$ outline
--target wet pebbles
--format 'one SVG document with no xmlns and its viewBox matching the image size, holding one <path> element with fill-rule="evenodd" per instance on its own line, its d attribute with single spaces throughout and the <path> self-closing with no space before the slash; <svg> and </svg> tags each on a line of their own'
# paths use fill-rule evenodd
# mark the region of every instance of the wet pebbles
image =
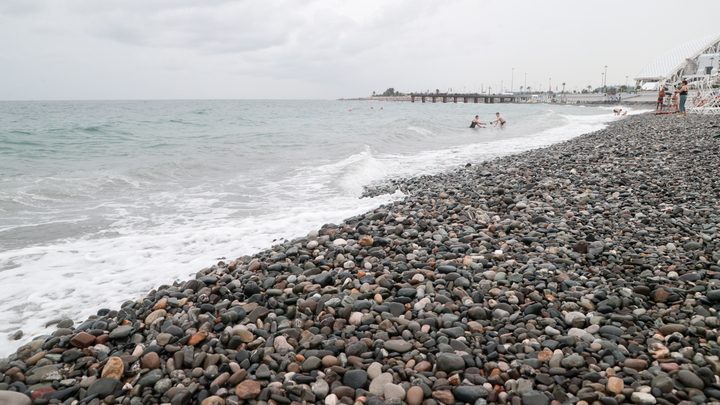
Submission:
<svg viewBox="0 0 720 405">
<path fill-rule="evenodd" d="M 401 190 L 408 196 L 403 200 L 319 230 L 256 255 L 202 269 L 193 280 L 161 286 L 142 299 L 127 302 L 119 309 L 103 309 L 84 323 L 61 322 L 51 335 L 34 340 L 0 363 L 0 404 L 251 404 L 408 404 L 615 405 L 620 403 L 697 404 L 720 402 L 718 328 L 720 324 L 719 166 L 717 130 L 711 117 L 640 116 L 629 117 L 605 129 L 555 146 L 469 166 L 439 175 L 399 180 L 367 189 L 369 195 Z"/>
</svg>

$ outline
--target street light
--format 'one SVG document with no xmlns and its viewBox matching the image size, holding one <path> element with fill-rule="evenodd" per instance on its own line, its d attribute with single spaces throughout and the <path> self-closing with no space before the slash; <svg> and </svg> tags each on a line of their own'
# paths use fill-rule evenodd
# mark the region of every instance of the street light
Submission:
<svg viewBox="0 0 720 405">
<path fill-rule="evenodd" d="M 604 80 L 605 74 L 603 73 L 601 73 L 601 90 L 604 94 L 604 82 L 605 78 Z"/>
<path fill-rule="evenodd" d="M 607 65 L 605 65 L 604 80 L 605 80 L 604 83 L 604 87 L 606 87 L 607 83 Z"/>
<path fill-rule="evenodd" d="M 514 88 L 514 68 L 512 68 L 511 83 L 511 92 L 513 92 Z"/>
<path fill-rule="evenodd" d="M 550 93 L 552 91 L 551 78 L 549 78 L 549 88 L 550 90 L 549 89 Z"/>
</svg>

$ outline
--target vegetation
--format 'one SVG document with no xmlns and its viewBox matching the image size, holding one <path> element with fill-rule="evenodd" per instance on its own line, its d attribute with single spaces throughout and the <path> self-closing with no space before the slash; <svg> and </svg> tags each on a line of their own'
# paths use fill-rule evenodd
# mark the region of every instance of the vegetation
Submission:
<svg viewBox="0 0 720 405">
<path fill-rule="evenodd" d="M 394 88 L 390 87 L 392 88 L 388 88 L 384 93 L 380 94 L 380 96 L 403 96 L 404 94 L 397 91 Z"/>
</svg>

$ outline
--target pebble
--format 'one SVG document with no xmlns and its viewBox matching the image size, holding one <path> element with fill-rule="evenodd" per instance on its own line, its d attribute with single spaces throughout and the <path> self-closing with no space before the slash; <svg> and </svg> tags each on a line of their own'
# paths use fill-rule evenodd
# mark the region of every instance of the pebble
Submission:
<svg viewBox="0 0 720 405">
<path fill-rule="evenodd" d="M 401 191 L 405 198 L 279 244 L 259 253 L 220 262 L 199 270 L 193 278 L 164 285 L 115 309 L 101 309 L 86 321 L 49 320 L 47 335 L 29 341 L 0 363 L 0 402 L 14 404 L 73 403 L 95 393 L 90 405 L 151 403 L 288 405 L 294 403 L 420 405 L 467 403 L 478 405 L 616 405 L 626 402 L 672 404 L 717 402 L 716 375 L 720 374 L 720 237 L 720 215 L 716 208 L 720 190 L 712 174 L 720 164 L 717 141 L 708 135 L 713 117 L 678 117 L 641 114 L 610 123 L 605 129 L 534 151 L 470 164 L 447 172 L 376 184 L 365 189 L 365 197 Z"/>
</svg>

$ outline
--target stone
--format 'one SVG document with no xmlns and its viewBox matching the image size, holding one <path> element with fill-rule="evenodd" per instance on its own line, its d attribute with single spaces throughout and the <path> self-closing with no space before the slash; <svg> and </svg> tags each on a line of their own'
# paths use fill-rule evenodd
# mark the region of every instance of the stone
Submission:
<svg viewBox="0 0 720 405">
<path fill-rule="evenodd" d="M 677 376 L 681 383 L 686 387 L 690 388 L 694 388 L 700 390 L 704 389 L 705 384 L 701 378 L 696 374 L 690 371 L 686 370 L 681 370 L 677 372 Z"/>
<path fill-rule="evenodd" d="M 31 405 L 32 403 L 31 399 L 26 395 L 18 392 L 10 391 L 0 391 L 0 404 L 5 405 Z"/>
<path fill-rule="evenodd" d="M 354 389 L 363 388 L 368 380 L 368 375 L 366 371 L 361 369 L 353 369 L 346 372 L 343 378 L 344 385 L 348 386 Z"/>
<path fill-rule="evenodd" d="M 533 390 L 522 395 L 522 405 L 549 405 L 550 401 L 546 395 L 539 391 Z"/>
<path fill-rule="evenodd" d="M 405 389 L 398 385 L 394 384 L 386 384 L 384 391 L 384 397 L 387 399 L 395 398 L 401 400 L 401 401 L 405 399 L 406 395 Z"/>
<path fill-rule="evenodd" d="M 412 349 L 412 343 L 406 341 L 404 340 L 395 339 L 384 342 L 384 348 L 389 352 L 393 352 L 404 353 Z"/>
<path fill-rule="evenodd" d="M 159 355 L 155 352 L 150 352 L 142 357 L 141 364 L 142 368 L 149 369 L 155 369 L 160 368 L 160 359 Z"/>
<path fill-rule="evenodd" d="M 462 357 L 458 355 L 450 353 L 441 353 L 436 359 L 436 365 L 439 370 L 448 373 L 455 371 L 465 370 L 465 362 Z"/>
<path fill-rule="evenodd" d="M 93 335 L 84 332 L 80 332 L 72 338 L 70 340 L 70 344 L 74 346 L 82 349 L 91 345 L 95 342 L 96 337 Z"/>
<path fill-rule="evenodd" d="M 648 404 L 656 404 L 657 402 L 656 398 L 651 394 L 649 393 L 637 392 L 633 392 L 630 399 L 635 403 Z"/>
<path fill-rule="evenodd" d="M 235 394 L 241 399 L 251 399 L 257 397 L 260 393 L 262 388 L 260 382 L 253 380 L 246 380 L 238 384 L 235 390 Z"/>
<path fill-rule="evenodd" d="M 450 391 L 444 390 L 438 390 L 432 392 L 432 397 L 436 400 L 447 405 L 452 405 L 455 403 L 455 399 L 453 395 Z"/>
<path fill-rule="evenodd" d="M 424 398 L 424 393 L 421 387 L 417 386 L 413 386 L 409 388 L 406 394 L 406 402 L 410 405 L 420 405 Z"/>
<path fill-rule="evenodd" d="M 312 386 L 312 391 L 315 396 L 320 399 L 324 398 L 328 395 L 329 391 L 329 386 L 327 382 L 323 379 L 318 379 Z"/>
<path fill-rule="evenodd" d="M 382 373 L 372 380 L 368 389 L 369 392 L 374 395 L 380 397 L 384 396 L 384 391 L 385 385 L 393 383 L 393 378 L 392 374 L 388 373 Z"/>
<path fill-rule="evenodd" d="M 481 398 L 485 398 L 489 395 L 489 391 L 484 387 L 480 385 L 476 385 L 472 386 L 463 385 L 455 388 L 454 393 L 455 399 L 461 401 L 465 403 L 470 403 L 474 404 L 477 400 Z"/>
<path fill-rule="evenodd" d="M 122 360 L 118 357 L 109 357 L 107 362 L 103 368 L 101 375 L 102 378 L 110 378 L 120 380 L 122 379 L 124 371 L 124 364 Z"/>
<path fill-rule="evenodd" d="M 381 374 L 382 372 L 382 364 L 378 362 L 374 362 L 368 367 L 367 371 L 367 375 L 371 380 L 375 378 Z"/>
<path fill-rule="evenodd" d="M 621 394 L 625 386 L 623 380 L 619 378 L 615 377 L 609 377 L 606 386 L 608 390 L 609 391 L 616 395 Z"/>
<path fill-rule="evenodd" d="M 105 397 L 113 394 L 118 391 L 122 388 L 122 382 L 114 378 L 100 378 L 91 384 L 87 390 L 87 394 L 88 396 L 97 394 L 99 398 L 105 398 Z"/>
<path fill-rule="evenodd" d="M 663 393 L 668 393 L 672 391 L 674 387 L 674 383 L 672 378 L 665 374 L 661 374 L 654 377 L 651 381 L 651 387 L 659 389 Z"/>
<path fill-rule="evenodd" d="M 586 363 L 584 358 L 578 354 L 576 353 L 564 358 L 561 362 L 562 366 L 566 368 L 576 368 L 583 367 Z"/>
</svg>

